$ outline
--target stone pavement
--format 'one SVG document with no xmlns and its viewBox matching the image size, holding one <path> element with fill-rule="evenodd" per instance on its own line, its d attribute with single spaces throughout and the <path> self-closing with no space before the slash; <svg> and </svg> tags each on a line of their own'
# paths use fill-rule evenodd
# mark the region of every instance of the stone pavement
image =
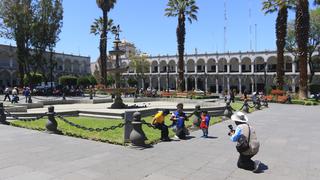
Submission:
<svg viewBox="0 0 320 180">
<path fill-rule="evenodd" d="M 146 180 L 203 179 L 218 180 L 222 179 L 247 180 L 253 179 L 278 180 L 288 179 L 293 180 L 320 180 L 320 130 L 320 107 L 309 107 L 294 105 L 288 105 L 270 104 L 270 108 L 249 115 L 250 122 L 256 129 L 258 137 L 261 143 L 260 153 L 252 159 L 259 159 L 266 165 L 264 173 L 256 174 L 236 168 L 238 155 L 233 144 L 227 135 L 228 130 L 227 125 L 233 122 L 227 121 L 210 127 L 209 134 L 213 137 L 206 139 L 199 138 L 202 132 L 197 131 L 190 134 L 195 137 L 188 140 L 160 143 L 149 149 L 140 150 L 69 137 L 47 134 L 35 131 L 0 125 L 0 180 L 60 180 L 64 179 L 71 180 L 140 179 Z"/>
</svg>

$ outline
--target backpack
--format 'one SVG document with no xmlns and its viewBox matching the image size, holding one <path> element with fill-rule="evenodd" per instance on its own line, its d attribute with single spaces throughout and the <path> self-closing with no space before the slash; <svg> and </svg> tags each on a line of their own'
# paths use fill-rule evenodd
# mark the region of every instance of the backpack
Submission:
<svg viewBox="0 0 320 180">
<path fill-rule="evenodd" d="M 239 139 L 238 140 L 236 147 L 237 151 L 240 153 L 247 151 L 250 147 L 250 134 L 251 134 L 250 130 L 250 126 L 248 125 L 249 130 L 249 134 L 248 139 L 242 134 L 241 134 Z"/>
</svg>

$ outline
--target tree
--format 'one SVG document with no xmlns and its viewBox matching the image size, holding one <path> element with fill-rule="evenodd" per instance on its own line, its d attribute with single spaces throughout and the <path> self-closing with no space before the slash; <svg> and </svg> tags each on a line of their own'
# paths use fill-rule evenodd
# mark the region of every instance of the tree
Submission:
<svg viewBox="0 0 320 180">
<path fill-rule="evenodd" d="M 179 91 L 183 91 L 185 87 L 184 84 L 184 61 L 185 39 L 185 33 L 186 35 L 185 22 L 187 18 L 191 24 L 193 20 L 197 20 L 197 16 L 196 15 L 199 9 L 196 4 L 195 0 L 169 0 L 167 6 L 165 10 L 165 16 L 170 17 L 178 17 L 178 25 L 176 30 L 178 49 L 179 58 L 178 63 L 178 72 L 179 76 L 178 83 L 178 89 Z"/>
<path fill-rule="evenodd" d="M 33 63 L 35 66 L 34 72 L 40 69 L 44 74 L 48 74 L 45 79 L 49 79 L 48 76 L 50 76 L 50 81 L 53 82 L 53 70 L 54 66 L 53 53 L 54 48 L 59 40 L 59 35 L 61 31 L 62 25 L 63 13 L 62 0 L 40 0 L 36 7 L 36 10 L 34 16 L 34 23 L 32 31 L 33 35 L 31 39 L 32 44 L 34 48 L 32 49 L 35 51 L 34 55 L 35 57 Z M 44 57 L 44 55 L 47 50 L 51 53 L 49 53 L 49 63 L 47 60 L 48 58 Z M 50 74 L 46 73 L 49 68 Z"/>
<path fill-rule="evenodd" d="M 31 72 L 29 76 L 25 75 L 23 80 L 25 85 L 29 85 L 31 87 L 37 84 L 41 84 L 39 83 L 43 82 L 43 75 L 39 73 L 37 73 Z"/>
<path fill-rule="evenodd" d="M 99 82 L 101 82 L 101 74 L 98 66 L 96 65 L 95 64 L 95 69 L 93 73 L 94 78 Z"/>
<path fill-rule="evenodd" d="M 79 86 L 86 87 L 90 85 L 91 84 L 90 80 L 88 76 L 82 76 L 78 78 L 77 81 L 77 85 Z"/>
<path fill-rule="evenodd" d="M 308 64 L 310 69 L 309 84 L 311 84 L 315 73 L 314 68 L 314 59 L 312 59 L 312 56 L 315 51 L 320 44 L 320 8 L 316 8 L 318 9 L 312 10 L 310 12 L 310 30 L 308 44 Z M 295 34 L 296 34 L 295 30 L 295 26 L 294 22 L 290 22 L 288 26 L 288 36 L 286 40 L 286 50 L 287 50 L 292 53 L 296 57 L 297 57 L 298 51 L 297 43 Z"/>
<path fill-rule="evenodd" d="M 93 75 L 89 75 L 88 78 L 90 82 L 90 85 L 95 86 L 93 85 L 97 85 L 97 81 L 95 77 Z"/>
<path fill-rule="evenodd" d="M 150 69 L 150 63 L 147 59 L 147 56 L 139 51 L 134 51 L 130 53 L 129 52 L 129 56 L 130 64 L 129 63 L 130 68 L 134 69 L 136 73 L 137 79 L 141 79 L 142 86 L 144 89 L 145 80 L 146 76 L 144 75 L 147 73 L 149 73 Z"/>
<path fill-rule="evenodd" d="M 129 77 L 127 81 L 127 82 L 130 88 L 131 87 L 136 87 L 134 86 L 138 83 L 136 79 L 132 77 Z"/>
<path fill-rule="evenodd" d="M 69 75 L 67 76 L 61 76 L 59 79 L 59 84 L 63 85 L 64 86 L 76 86 L 77 84 L 77 77 L 73 76 L 69 76 Z"/>
<path fill-rule="evenodd" d="M 23 86 L 23 81 L 25 74 L 30 74 L 31 70 L 30 63 L 31 58 L 30 51 L 31 47 L 32 27 L 34 19 L 33 16 L 35 9 L 35 1 L 31 0 L 0 0 L 0 16 L 1 22 L 0 20 L 1 33 L 2 37 L 16 41 L 17 49 L 18 65 L 20 80 L 20 85 Z"/>
<path fill-rule="evenodd" d="M 291 9 L 294 4 L 295 0 L 266 0 L 264 1 L 263 2 L 263 9 L 265 12 L 267 14 L 275 12 L 279 12 L 278 13 L 276 21 L 276 35 L 277 55 L 277 88 L 282 90 L 284 85 L 284 52 L 287 33 L 287 27 L 288 9 Z"/>
<path fill-rule="evenodd" d="M 307 69 L 308 49 L 308 45 L 309 33 L 310 25 L 309 18 L 310 20 L 309 9 L 309 1 L 307 0 L 297 0 L 296 5 L 296 11 L 295 28 L 297 41 L 298 49 L 298 58 L 300 69 L 299 99 L 306 99 L 308 90 L 307 83 L 308 78 Z"/>
<path fill-rule="evenodd" d="M 100 67 L 101 79 L 103 83 L 103 84 L 107 85 L 107 78 L 106 80 L 107 72 L 107 38 L 108 20 L 108 14 L 111 9 L 113 9 L 116 2 L 116 0 L 96 0 L 96 3 L 101 10 L 102 10 L 103 16 L 102 15 L 103 23 L 102 30 L 100 36 L 100 43 L 99 47 L 100 53 L 100 61 L 99 63 Z"/>
</svg>

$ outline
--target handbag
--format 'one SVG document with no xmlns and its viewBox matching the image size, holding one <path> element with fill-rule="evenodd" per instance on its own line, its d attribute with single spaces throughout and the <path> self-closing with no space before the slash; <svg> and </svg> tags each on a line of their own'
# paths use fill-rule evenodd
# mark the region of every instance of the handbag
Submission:
<svg viewBox="0 0 320 180">
<path fill-rule="evenodd" d="M 240 153 L 247 151 L 250 147 L 250 136 L 251 132 L 250 130 L 250 126 L 248 125 L 249 130 L 249 134 L 248 139 L 242 134 L 241 134 L 239 139 L 238 140 L 236 147 L 237 151 Z"/>
</svg>

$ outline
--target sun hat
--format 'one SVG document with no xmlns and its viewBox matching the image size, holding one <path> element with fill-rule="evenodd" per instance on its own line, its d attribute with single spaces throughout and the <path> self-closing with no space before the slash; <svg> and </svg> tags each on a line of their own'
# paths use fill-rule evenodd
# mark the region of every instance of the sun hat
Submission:
<svg viewBox="0 0 320 180">
<path fill-rule="evenodd" d="M 232 122 L 233 121 L 242 122 L 248 122 L 248 117 L 242 112 L 235 112 L 231 117 Z"/>
</svg>

